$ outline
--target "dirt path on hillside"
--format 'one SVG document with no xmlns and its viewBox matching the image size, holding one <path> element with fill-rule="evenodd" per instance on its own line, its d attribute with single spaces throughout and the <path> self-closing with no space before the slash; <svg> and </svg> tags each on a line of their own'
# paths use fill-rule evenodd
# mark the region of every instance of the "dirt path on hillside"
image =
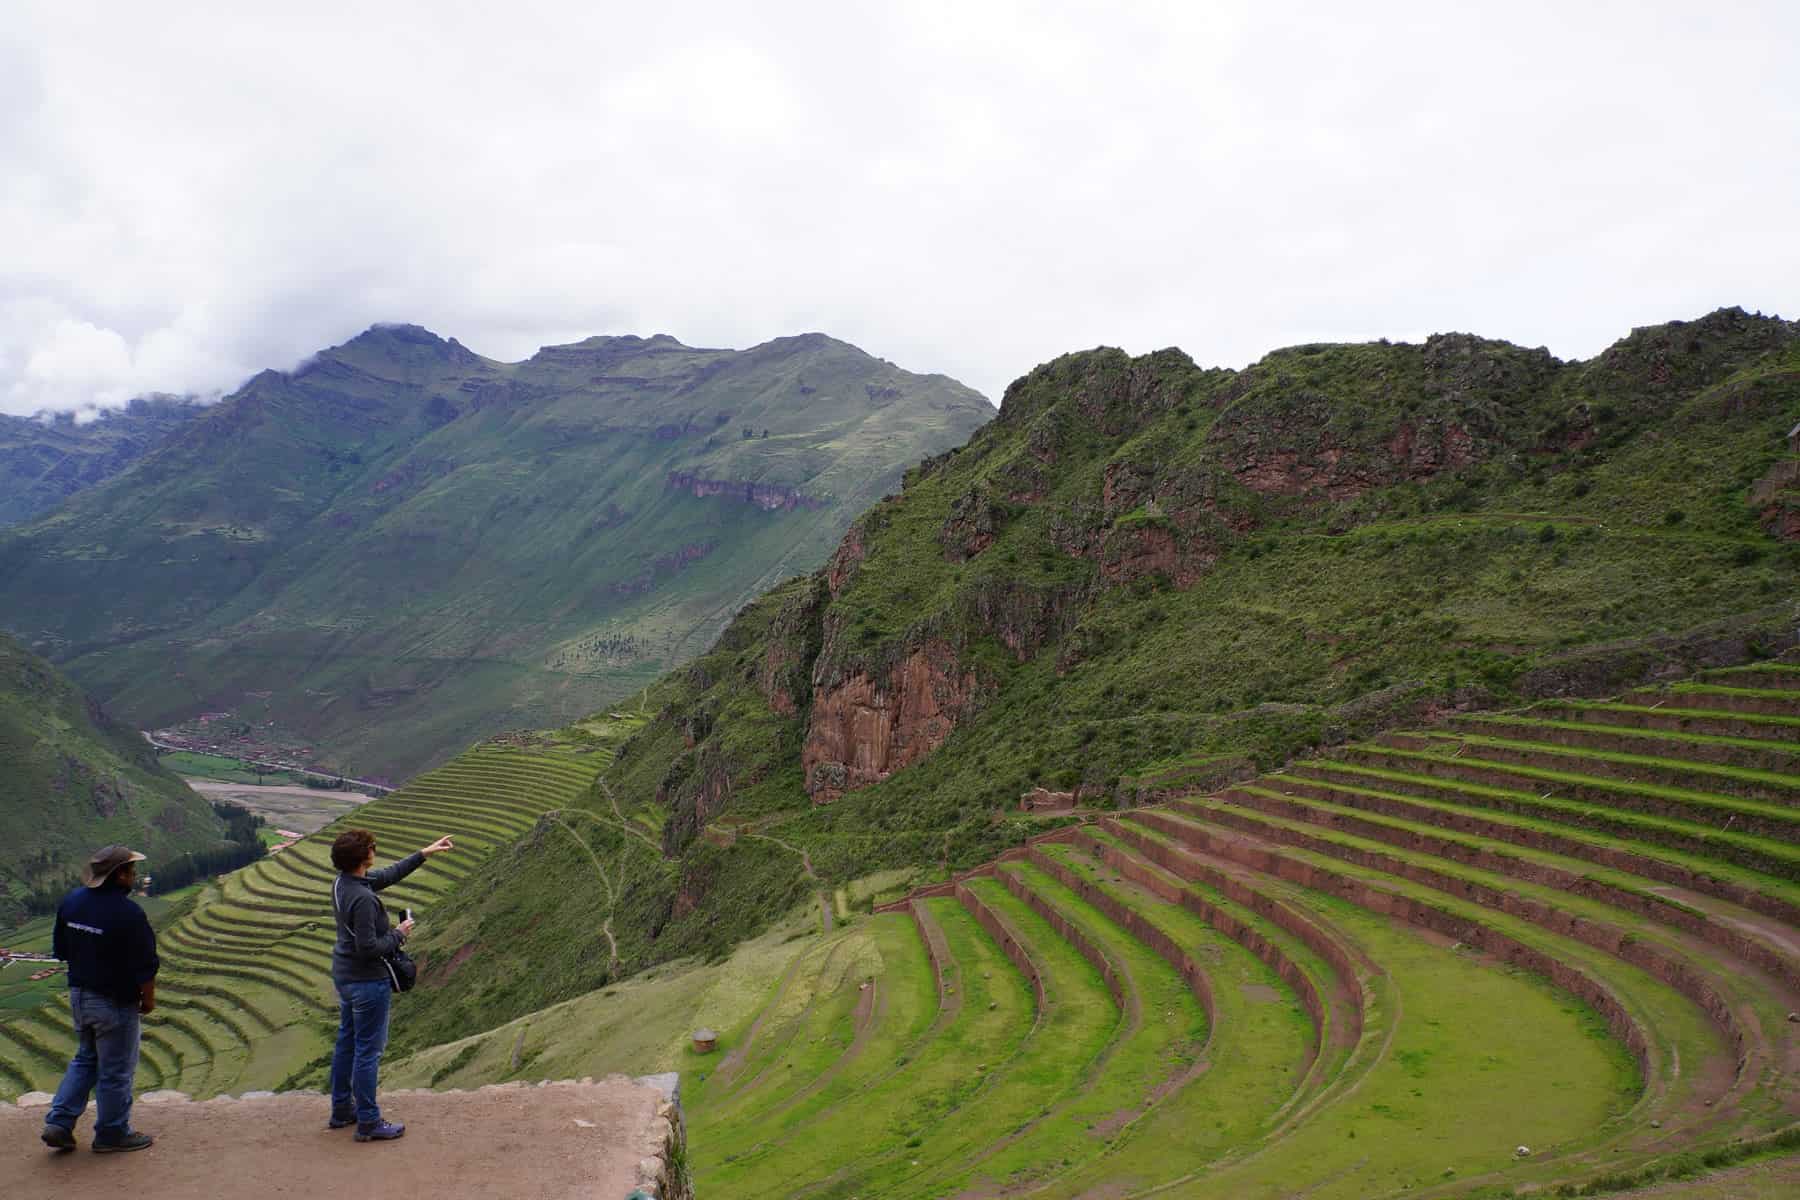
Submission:
<svg viewBox="0 0 1800 1200">
<path fill-rule="evenodd" d="M 326 1131 L 327 1100 L 323 1096 L 298 1094 L 206 1103 L 143 1103 L 134 1106 L 133 1125 L 158 1139 L 150 1149 L 127 1155 L 95 1155 L 87 1151 L 92 1129 L 92 1113 L 77 1126 L 78 1153 L 52 1153 L 38 1139 L 45 1109 L 0 1108 L 0 1179 L 6 1195 L 20 1200 L 115 1193 L 151 1200 L 186 1200 L 191 1197 L 391 1195 L 419 1189 L 439 1200 L 514 1200 L 521 1197 L 626 1196 L 636 1184 L 642 1137 L 655 1114 L 658 1095 L 649 1088 L 619 1080 L 588 1086 L 552 1086 L 458 1093 L 384 1092 L 383 1117 L 407 1124 L 406 1136 L 390 1143 L 354 1143 L 350 1130 Z"/>
</svg>

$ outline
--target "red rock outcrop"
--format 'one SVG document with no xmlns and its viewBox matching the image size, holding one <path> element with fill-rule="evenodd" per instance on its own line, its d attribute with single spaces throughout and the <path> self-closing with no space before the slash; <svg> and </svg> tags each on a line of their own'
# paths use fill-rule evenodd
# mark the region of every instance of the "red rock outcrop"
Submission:
<svg viewBox="0 0 1800 1200">
<path fill-rule="evenodd" d="M 827 563 L 825 569 L 826 582 L 832 598 L 836 598 L 853 577 L 866 555 L 862 525 L 858 522 L 853 523 Z"/>
<path fill-rule="evenodd" d="M 758 671 L 757 684 L 771 710 L 779 715 L 793 716 L 810 700 L 812 671 L 822 638 L 821 618 L 827 598 L 826 588 L 816 574 L 804 589 L 786 602 L 771 625 Z"/>
<path fill-rule="evenodd" d="M 945 741 L 976 694 L 977 682 L 973 672 L 962 666 L 950 645 L 936 639 L 913 651 L 878 679 L 860 671 L 832 686 L 814 685 L 814 706 L 801 755 L 806 789 L 816 804 L 829 802 L 849 791 L 873 784 L 926 757 Z"/>
<path fill-rule="evenodd" d="M 1777 462 L 1751 490 L 1748 502 L 1766 531 L 1785 541 L 1800 541 L 1800 458 Z M 1800 441 L 1800 426 L 1796 426 L 1796 439 Z"/>
</svg>

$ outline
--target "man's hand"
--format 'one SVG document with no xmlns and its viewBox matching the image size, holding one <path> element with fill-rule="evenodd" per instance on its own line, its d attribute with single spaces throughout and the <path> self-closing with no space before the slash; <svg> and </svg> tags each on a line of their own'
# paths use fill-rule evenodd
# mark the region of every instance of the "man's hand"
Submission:
<svg viewBox="0 0 1800 1200">
<path fill-rule="evenodd" d="M 439 839 L 433 843 L 421 849 L 420 853 L 428 858 L 437 854 L 448 852 L 454 849 L 452 837 L 447 835 Z"/>
<path fill-rule="evenodd" d="M 398 924 L 395 928 L 403 937 L 409 937 L 413 930 L 415 923 L 413 919 L 409 917 Z"/>
<path fill-rule="evenodd" d="M 155 985 L 154 980 L 140 985 L 139 1014 L 147 1015 L 153 1012 L 156 1004 L 155 995 Z"/>
</svg>

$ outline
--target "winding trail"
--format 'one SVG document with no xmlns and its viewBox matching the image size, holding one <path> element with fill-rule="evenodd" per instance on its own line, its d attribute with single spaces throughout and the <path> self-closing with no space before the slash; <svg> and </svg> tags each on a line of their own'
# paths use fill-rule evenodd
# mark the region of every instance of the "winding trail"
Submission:
<svg viewBox="0 0 1800 1200">
<path fill-rule="evenodd" d="M 820 881 L 811 863 L 808 852 L 772 835 L 760 833 L 746 833 L 746 837 L 770 842 L 800 857 L 804 873 L 815 885 Z M 833 909 L 829 895 L 823 887 L 818 887 L 817 897 L 820 908 L 823 933 L 829 934 L 834 931 L 835 925 Z"/>
</svg>

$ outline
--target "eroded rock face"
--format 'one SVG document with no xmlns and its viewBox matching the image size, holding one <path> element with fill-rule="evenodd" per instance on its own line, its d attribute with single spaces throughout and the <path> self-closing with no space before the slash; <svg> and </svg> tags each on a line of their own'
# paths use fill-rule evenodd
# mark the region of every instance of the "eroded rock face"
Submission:
<svg viewBox="0 0 1800 1200">
<path fill-rule="evenodd" d="M 821 620 L 828 593 L 823 580 L 814 575 L 812 585 L 803 593 L 785 603 L 770 630 L 758 674 L 758 686 L 772 711 L 783 716 L 793 716 L 810 701 L 811 693 L 811 674 L 822 640 Z"/>
<path fill-rule="evenodd" d="M 971 491 L 952 502 L 950 514 L 940 528 L 938 539 L 946 561 L 960 563 L 974 557 L 990 546 L 1005 523 L 1006 513 L 988 497 L 977 491 Z"/>
<path fill-rule="evenodd" d="M 825 569 L 825 576 L 828 589 L 833 598 L 839 596 L 854 576 L 866 555 L 863 526 L 860 521 L 851 526 L 827 563 Z"/>
<path fill-rule="evenodd" d="M 878 679 L 860 671 L 834 685 L 822 688 L 815 679 L 815 702 L 801 757 L 807 791 L 816 804 L 835 800 L 848 791 L 873 784 L 929 755 L 949 736 L 962 712 L 973 702 L 978 684 L 974 673 L 961 665 L 953 649 L 942 640 L 934 640 L 911 652 Z"/>
<path fill-rule="evenodd" d="M 1777 463 L 1752 489 L 1749 498 L 1750 507 L 1757 513 L 1759 521 L 1767 532 L 1785 541 L 1800 541 L 1800 457 Z"/>
</svg>

